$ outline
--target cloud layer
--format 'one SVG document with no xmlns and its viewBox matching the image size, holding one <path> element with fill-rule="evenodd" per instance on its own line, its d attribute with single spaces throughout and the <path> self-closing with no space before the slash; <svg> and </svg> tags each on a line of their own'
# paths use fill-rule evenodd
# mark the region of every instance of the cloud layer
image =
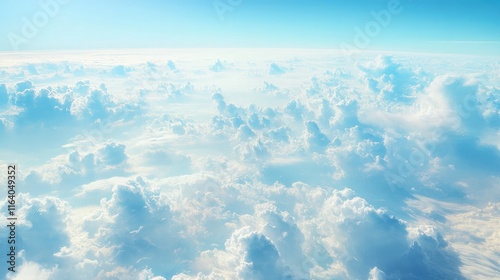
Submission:
<svg viewBox="0 0 500 280">
<path fill-rule="evenodd" d="M 55 58 L 49 61 L 20 62 L 0 68 L 0 123 L 2 163 L 17 162 L 20 168 L 19 180 L 18 273 L 4 275 L 8 279 L 27 279 L 34 274 L 40 279 L 443 279 L 494 278 L 500 271 L 494 259 L 498 258 L 498 213 L 500 150 L 500 104 L 498 77 L 483 71 L 471 72 L 467 65 L 483 65 L 479 59 L 463 64 L 426 57 L 363 54 L 356 58 L 355 65 L 343 63 L 343 57 L 318 51 L 296 55 L 290 50 L 277 54 L 270 51 L 252 59 L 236 51 L 210 54 L 209 60 L 188 53 L 132 54 L 124 61 L 108 60 L 95 54 L 96 61 L 82 62 L 78 56 Z M 2 226 L 0 233 L 6 237 L 8 228 Z M 452 74 L 449 63 L 457 66 Z"/>
</svg>

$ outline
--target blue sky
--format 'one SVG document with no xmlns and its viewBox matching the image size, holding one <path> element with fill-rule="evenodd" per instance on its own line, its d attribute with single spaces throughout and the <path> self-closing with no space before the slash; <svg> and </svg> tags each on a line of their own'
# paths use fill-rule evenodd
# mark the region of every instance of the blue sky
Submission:
<svg viewBox="0 0 500 280">
<path fill-rule="evenodd" d="M 91 1 L 68 1 L 64 4 L 56 2 L 59 9 L 48 17 L 48 22 L 40 24 L 33 37 L 18 45 L 18 50 L 95 49 L 134 48 L 235 47 L 254 48 L 280 47 L 291 48 L 318 48 L 339 49 L 343 43 L 352 45 L 357 35 L 356 27 L 363 31 L 374 18 L 371 12 L 386 10 L 391 1 L 387 0 L 365 1 L 248 1 L 209 0 L 199 1 L 161 1 L 157 0 L 141 1 Z M 361 49 L 439 52 L 452 52 L 497 55 L 500 51 L 500 4 L 496 1 L 481 0 L 439 1 L 418 1 L 400 0 L 395 4 L 401 12 L 392 15 L 389 22 L 369 38 L 369 44 Z M 33 17 L 44 10 L 41 3 L 54 3 L 55 0 L 31 1 L 16 1 L 8 0 L 1 3 L 0 51 L 13 51 L 12 37 L 17 35 L 23 36 L 24 18 L 33 23 Z M 226 11 L 224 5 L 235 4 Z"/>
</svg>

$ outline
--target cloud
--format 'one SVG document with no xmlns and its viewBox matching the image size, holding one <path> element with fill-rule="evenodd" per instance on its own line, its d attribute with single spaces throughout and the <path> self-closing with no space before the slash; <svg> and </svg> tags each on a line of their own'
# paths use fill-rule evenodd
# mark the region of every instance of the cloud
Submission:
<svg viewBox="0 0 500 280">
<path fill-rule="evenodd" d="M 307 108 L 299 101 L 295 100 L 291 100 L 286 106 L 284 109 L 284 112 L 289 115 L 293 117 L 295 120 L 299 121 L 303 119 L 304 115 L 308 114 L 307 113 Z"/>
<path fill-rule="evenodd" d="M 44 268 L 35 262 L 25 261 L 19 268 L 19 270 L 14 274 L 9 274 L 6 279 L 13 280 L 48 280 L 54 277 L 55 272 L 56 268 L 48 269 Z M 21 252 L 20 255 L 24 255 Z"/>
<path fill-rule="evenodd" d="M 178 235 L 178 231 L 175 227 L 175 223 L 170 222 L 171 218 L 170 210 L 167 205 L 160 205 L 144 197 L 145 194 L 141 193 L 141 188 L 137 185 L 118 185 L 113 190 L 113 194 L 110 200 L 105 202 L 105 210 L 104 214 L 112 219 L 107 225 L 101 226 L 95 236 L 103 246 L 119 245 L 113 249 L 113 254 L 117 263 L 126 266 L 132 265 L 143 260 L 150 267 L 163 274 L 167 274 L 172 273 L 173 266 L 176 256 L 180 257 L 188 252 L 188 249 L 182 245 L 182 238 Z M 167 236 L 172 241 L 168 243 L 161 241 Z"/>
<path fill-rule="evenodd" d="M 68 100 L 64 100 L 64 96 L 60 96 L 50 88 L 45 89 L 45 88 L 36 91 L 31 81 L 16 84 L 17 93 L 12 96 L 12 104 L 23 110 L 15 117 L 15 121 L 20 125 L 33 124 L 56 124 L 63 124 L 71 121 L 71 116 L 69 110 L 69 104 Z"/>
<path fill-rule="evenodd" d="M 269 184 L 273 184 L 276 182 L 289 186 L 296 182 L 302 182 L 310 184 L 327 184 L 330 180 L 331 182 L 335 169 L 319 158 L 305 159 L 295 158 L 284 158 L 279 160 L 275 160 L 264 164 L 260 172 L 263 182 Z"/>
<path fill-rule="evenodd" d="M 225 270 L 214 270 L 209 274 L 208 278 L 220 278 L 249 279 L 290 279 L 291 277 L 286 266 L 284 267 L 278 251 L 271 241 L 265 235 L 254 232 L 249 232 L 247 227 L 235 232 L 225 244 L 227 252 L 222 251 L 210 252 L 204 252 L 201 259 L 198 261 L 203 262 L 209 261 L 225 265 Z M 185 274 L 178 274 L 171 279 L 207 279 L 203 276 L 192 277 Z"/>
<path fill-rule="evenodd" d="M 272 93 L 278 91 L 279 88 L 273 84 L 272 83 L 264 82 L 264 86 L 258 89 L 262 92 L 267 93 Z"/>
<path fill-rule="evenodd" d="M 31 273 L 51 279 L 376 279 L 462 279 L 477 276 L 491 278 L 499 273 L 494 264 L 498 241 L 496 229 L 498 182 L 499 143 L 496 139 L 499 102 L 497 85 L 483 71 L 479 57 L 466 63 L 470 68 L 449 63 L 446 58 L 406 55 L 373 57 L 369 52 L 355 65 L 343 64 L 337 55 L 315 51 L 253 57 L 251 62 L 241 55 L 219 54 L 208 70 L 198 57 L 174 52 L 166 63 L 163 53 L 128 54 L 117 62 L 98 56 L 82 63 L 80 56 L 65 55 L 63 59 L 33 57 L 33 61 L 0 67 L 0 75 L 5 83 L 0 85 L 0 154 L 3 162 L 18 162 L 20 263 L 18 278 Z"/>
<path fill-rule="evenodd" d="M 41 143 L 51 145 L 64 141 L 72 135 L 78 132 L 93 130 L 87 126 L 97 122 L 109 121 L 110 118 L 117 119 L 128 119 L 141 111 L 141 105 L 134 104 L 115 103 L 104 84 L 100 84 L 97 88 L 91 87 L 90 82 L 86 80 L 77 82 L 74 86 L 51 86 L 36 88 L 33 82 L 28 80 L 16 84 L 15 91 L 4 85 L 0 87 L 0 104 L 4 109 L 2 116 L 3 122 L 7 124 L 13 137 L 24 138 L 31 131 L 35 130 Z M 50 138 L 56 130 L 59 136 L 51 142 Z"/>
<path fill-rule="evenodd" d="M 173 71 L 176 71 L 177 69 L 173 61 L 172 60 L 168 60 L 167 63 L 168 68 Z"/>
<path fill-rule="evenodd" d="M 40 195 L 50 190 L 56 194 L 64 196 L 71 192 L 73 188 L 99 179 L 108 178 L 115 176 L 124 176 L 129 173 L 126 171 L 129 166 L 127 161 L 128 157 L 125 151 L 125 145 L 111 142 L 109 143 L 99 143 L 94 147 L 95 151 L 83 151 L 73 150 L 66 154 L 55 157 L 45 164 L 39 167 L 27 169 L 25 174 L 19 177 L 26 186 L 26 190 L 33 194 Z"/>
<path fill-rule="evenodd" d="M 38 271 L 41 277 L 49 277 L 59 262 L 59 260 L 56 256 L 64 247 L 69 245 L 70 241 L 70 230 L 68 224 L 68 219 L 70 208 L 66 202 L 54 197 L 46 196 L 42 198 L 33 198 L 27 194 L 20 194 L 16 197 L 18 205 L 23 205 L 18 209 L 16 209 L 16 213 L 19 218 L 16 224 L 16 242 L 14 246 L 19 254 L 17 260 L 18 274 L 16 277 Z M 9 229 L 4 226 L 0 230 L 6 237 Z M 7 271 L 6 263 L 1 266 Z M 2 203 L 3 205 L 2 209 L 6 209 L 6 203 Z M 41 238 L 45 242 L 39 242 Z M 50 267 L 45 270 L 45 266 Z"/>
<path fill-rule="evenodd" d="M 269 74 L 272 75 L 279 75 L 285 73 L 286 71 L 285 69 L 279 66 L 275 63 L 271 63 L 269 67 Z"/>
<path fill-rule="evenodd" d="M 499 241 L 497 231 L 498 223 L 495 219 L 498 213 L 498 204 L 490 203 L 481 208 L 477 207 L 473 207 L 459 203 L 442 202 L 442 201 L 421 196 L 417 196 L 417 199 L 409 201 L 408 204 L 412 207 L 412 211 L 419 216 L 421 220 L 436 226 L 412 230 L 414 236 L 418 236 L 422 231 L 433 236 L 437 236 L 436 231 L 437 227 L 447 235 L 447 245 L 453 247 L 459 255 L 461 264 L 460 269 L 467 278 L 479 277 L 487 279 L 496 276 L 499 271 L 498 267 L 494 265 L 496 256 Z"/>
<path fill-rule="evenodd" d="M 306 123 L 306 135 L 307 147 L 312 151 L 321 151 L 325 149 L 330 142 L 326 135 L 322 133 L 318 126 L 315 122 L 310 121 Z"/>
<path fill-rule="evenodd" d="M 322 99 L 321 103 L 320 114 L 318 117 L 318 122 L 322 125 L 326 127 L 330 127 L 332 118 L 335 116 L 335 112 L 332 107 L 333 107 L 330 102 L 326 99 Z"/>
<path fill-rule="evenodd" d="M 287 127 L 280 127 L 278 128 L 269 130 L 268 133 L 269 137 L 274 140 L 276 141 L 285 142 L 289 142 L 289 134 L 291 131 L 291 129 Z"/>
<path fill-rule="evenodd" d="M 210 67 L 210 71 L 215 72 L 221 72 L 225 70 L 226 68 L 226 66 L 219 60 L 218 60 Z"/>
<path fill-rule="evenodd" d="M 281 189 L 281 194 L 289 193 L 288 201 L 296 203 L 291 212 L 281 211 L 274 204 L 267 203 L 256 205 L 253 215 L 242 215 L 240 219 L 242 227 L 234 231 L 225 243 L 223 250 L 217 249 L 202 252 L 193 264 L 207 276 L 228 278 L 261 279 L 268 275 L 274 275 L 275 279 L 288 278 L 324 278 L 328 275 L 344 279 L 376 277 L 402 277 L 409 279 L 423 277 L 433 279 L 452 278 L 463 279 L 459 269 L 460 262 L 456 254 L 438 232 L 429 230 L 424 225 L 423 230 L 408 228 L 403 221 L 388 215 L 380 209 L 376 209 L 347 189 L 340 191 L 334 190 L 328 194 L 319 188 L 315 189 L 302 184 L 294 184 L 292 188 Z M 175 279 L 204 279 L 202 275 L 192 276 L 180 273 Z M 371 232 L 368 237 L 365 232 Z"/>
<path fill-rule="evenodd" d="M 0 84 L 0 106 L 3 106 L 7 104 L 9 100 L 9 95 L 7 91 L 6 86 L 5 84 Z"/>
<path fill-rule="evenodd" d="M 370 269 L 369 278 L 367 279 L 372 280 L 383 280 L 387 279 L 387 277 L 385 273 L 377 268 L 378 267 L 374 267 L 371 271 Z"/>
<path fill-rule="evenodd" d="M 27 80 L 27 81 L 17 83 L 16 86 L 16 92 L 22 93 L 23 92 L 28 89 L 33 89 L 34 87 L 33 83 L 31 81 Z"/>
<path fill-rule="evenodd" d="M 110 72 L 111 74 L 116 76 L 120 76 L 122 77 L 127 75 L 127 74 L 131 69 L 122 65 L 118 65 L 114 67 L 113 67 Z"/>
<path fill-rule="evenodd" d="M 112 108 L 116 106 L 107 93 L 107 90 L 104 84 L 101 84 L 98 89 L 94 89 L 87 93 L 85 89 L 89 90 L 88 86 L 84 88 L 84 92 L 85 96 L 77 97 L 71 106 L 71 110 L 72 114 L 80 118 L 87 119 L 94 121 L 100 119 L 104 119 L 110 116 Z"/>
<path fill-rule="evenodd" d="M 347 189 L 342 191 L 335 191 L 322 203 L 321 214 L 317 217 L 322 221 L 311 221 L 306 224 L 318 224 L 322 226 L 317 233 L 312 231 L 305 233 L 306 237 L 310 234 L 330 237 L 324 238 L 324 245 L 334 260 L 342 260 L 348 278 L 367 278 L 371 270 L 375 267 L 384 272 L 388 277 L 401 277 L 407 279 L 421 279 L 418 277 L 431 278 L 463 278 L 458 268 L 460 263 L 455 252 L 449 248 L 440 235 L 431 236 L 421 231 L 415 241 L 408 234 L 408 227 L 400 220 L 374 208 L 361 198 L 353 196 L 353 192 Z M 365 232 L 371 232 L 367 236 Z M 414 264 L 420 263 L 420 267 Z M 413 245 L 409 245 L 413 240 Z"/>
<path fill-rule="evenodd" d="M 413 94 L 415 90 L 421 89 L 428 81 L 425 73 L 420 73 L 416 74 L 410 69 L 405 67 L 401 64 L 393 61 L 392 56 L 379 55 L 376 60 L 371 62 L 366 66 L 359 66 L 360 70 L 365 73 L 365 82 L 368 89 L 375 93 L 380 94 L 382 98 L 388 101 L 395 101 L 405 103 L 410 103 L 414 98 Z"/>
<path fill-rule="evenodd" d="M 119 144 L 111 143 L 106 145 L 98 151 L 101 157 L 102 162 L 107 165 L 116 165 L 126 161 L 127 157 L 125 153 L 125 145 L 121 144 Z"/>
<path fill-rule="evenodd" d="M 158 200 L 158 193 L 147 189 L 148 183 L 140 178 L 136 180 L 130 180 L 124 184 L 116 184 L 110 191 L 110 197 L 102 198 L 98 207 L 92 207 L 92 212 L 88 212 L 74 222 L 74 226 L 71 244 L 67 244 L 56 256 L 61 260 L 56 278 L 68 277 L 77 270 L 80 274 L 82 279 L 94 278 L 105 279 L 113 279 L 117 277 L 125 279 L 164 279 L 157 274 L 169 277 L 175 274 L 180 268 L 185 266 L 184 260 L 191 258 L 191 245 L 186 238 L 182 236 L 183 226 L 174 221 L 174 215 L 170 209 L 169 205 Z M 25 251 L 32 250 L 39 251 L 32 246 Z M 50 248 L 58 248 L 56 245 Z"/>
<path fill-rule="evenodd" d="M 160 83 L 158 86 L 158 91 L 166 93 L 168 97 L 175 99 L 179 99 L 185 97 L 194 91 L 194 89 L 193 85 L 189 82 L 184 85 L 175 85 L 171 83 L 165 84 L 167 83 Z"/>
<path fill-rule="evenodd" d="M 224 244 L 224 250 L 214 250 L 202 252 L 195 262 L 195 266 L 208 273 L 209 277 L 216 277 L 246 279 L 267 279 L 270 277 L 273 279 L 293 279 L 292 269 L 286 265 L 286 262 L 279 250 L 284 250 L 288 255 L 287 259 L 291 261 L 296 257 L 287 253 L 292 252 L 297 255 L 297 248 L 300 252 L 300 246 L 298 242 L 293 245 L 296 241 L 301 242 L 300 232 L 294 224 L 290 224 L 290 218 L 279 213 L 276 208 L 271 205 L 262 205 L 257 207 L 256 211 L 261 219 L 268 221 L 262 232 L 252 230 L 250 226 L 243 227 L 234 231 Z M 180 274 L 172 279 L 204 279 L 199 275 L 194 277 L 184 274 Z M 268 234 L 275 237 L 277 244 L 268 237 Z"/>
<path fill-rule="evenodd" d="M 350 128 L 356 126 L 360 126 L 361 123 L 358 117 L 359 103 L 355 100 L 350 100 L 346 102 L 338 105 L 337 108 L 335 117 L 333 119 L 333 125 L 336 127 L 341 129 L 346 128 Z"/>
<path fill-rule="evenodd" d="M 245 261 L 250 264 L 241 272 L 240 277 L 244 278 L 261 279 L 266 279 L 270 278 L 275 279 L 286 279 L 291 277 L 280 262 L 279 253 L 270 240 L 263 235 L 254 233 L 247 236 L 239 237 L 243 240 L 240 240 L 243 246 L 243 250 L 245 250 Z"/>
</svg>

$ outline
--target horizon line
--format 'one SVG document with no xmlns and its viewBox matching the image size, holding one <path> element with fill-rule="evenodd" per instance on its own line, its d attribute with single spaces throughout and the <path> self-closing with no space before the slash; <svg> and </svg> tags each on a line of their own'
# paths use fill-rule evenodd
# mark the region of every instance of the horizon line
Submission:
<svg viewBox="0 0 500 280">
<path fill-rule="evenodd" d="M 108 52 L 114 51 L 125 52 L 134 52 L 150 50 L 162 51 L 173 50 L 177 51 L 210 50 L 246 50 L 294 50 L 307 51 L 330 52 L 337 52 L 346 55 L 345 52 L 349 52 L 353 54 L 384 53 L 407 54 L 434 55 L 456 56 L 457 55 L 472 57 L 491 57 L 500 58 L 500 51 L 498 55 L 479 53 L 475 54 L 460 52 L 446 52 L 438 51 L 434 52 L 426 50 L 417 50 L 371 49 L 346 49 L 317 47 L 144 47 L 125 47 L 121 48 L 92 48 L 70 49 L 48 49 L 26 50 L 0 50 L 0 55 L 13 55 L 33 53 L 50 53 L 54 52 L 75 53 Z M 481 41 L 439 41 L 442 42 L 456 43 L 463 42 L 461 43 L 469 42 L 469 44 L 487 42 Z M 499 45 L 500 41 L 490 41 Z"/>
</svg>

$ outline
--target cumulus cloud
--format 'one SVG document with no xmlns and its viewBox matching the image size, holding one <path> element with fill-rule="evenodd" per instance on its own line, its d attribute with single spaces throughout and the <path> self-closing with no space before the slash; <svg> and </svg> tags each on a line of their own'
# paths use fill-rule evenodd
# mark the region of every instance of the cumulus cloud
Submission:
<svg viewBox="0 0 500 280">
<path fill-rule="evenodd" d="M 373 92 L 380 95 L 383 99 L 390 101 L 405 102 L 403 103 L 411 102 L 415 96 L 413 96 L 415 90 L 421 89 L 428 81 L 425 73 L 421 73 L 415 74 L 412 70 L 405 67 L 401 64 L 393 61 L 392 56 L 385 56 L 379 55 L 375 61 L 371 62 L 366 66 L 359 66 L 360 70 L 363 71 L 366 77 L 365 82 L 368 89 Z"/>
<path fill-rule="evenodd" d="M 121 76 L 126 76 L 127 74 L 130 70 L 131 69 L 122 65 L 118 65 L 114 67 L 113 67 L 110 72 L 112 75 Z"/>
<path fill-rule="evenodd" d="M 121 144 L 119 144 L 111 143 L 106 145 L 98 151 L 101 157 L 102 162 L 107 165 L 116 165 L 126 161 L 127 157 L 125 153 L 125 145 Z"/>
<path fill-rule="evenodd" d="M 36 91 L 31 81 L 27 81 L 16 84 L 16 92 L 12 97 L 12 105 L 16 106 L 22 110 L 16 117 L 15 121 L 21 125 L 31 124 L 35 123 L 56 125 L 71 121 L 69 109 L 70 102 L 63 96 L 57 94 L 50 88 Z"/>
<path fill-rule="evenodd" d="M 232 262 L 236 265 L 234 273 L 230 272 L 228 267 L 226 273 L 223 277 L 235 277 L 241 279 L 289 279 L 291 276 L 288 271 L 289 270 L 284 264 L 277 249 L 271 240 L 261 233 L 249 231 L 249 228 L 243 228 L 234 232 L 225 244 L 228 255 L 233 258 Z M 217 252 L 220 257 L 224 257 L 223 252 Z M 220 261 L 229 261 L 220 259 Z"/>
<path fill-rule="evenodd" d="M 19 177 L 26 186 L 26 191 L 38 195 L 45 193 L 49 190 L 63 196 L 73 192 L 72 188 L 100 179 L 116 176 L 124 176 L 129 173 L 127 172 L 128 164 L 128 157 L 125 151 L 125 145 L 112 142 L 108 143 L 100 143 L 93 147 L 94 151 L 83 151 L 73 150 L 66 154 L 53 158 L 45 164 L 35 168 L 26 169 L 24 175 Z"/>
<path fill-rule="evenodd" d="M 168 68 L 173 71 L 177 70 L 177 69 L 174 62 L 172 60 L 168 60 L 167 63 Z"/>
<path fill-rule="evenodd" d="M 23 279 L 30 280 L 47 280 L 53 278 L 55 274 L 56 267 L 50 269 L 44 268 L 40 265 L 38 263 L 34 262 L 27 261 L 22 264 L 19 269 L 14 276 L 10 275 L 7 276 L 7 279 L 12 280 L 19 280 Z M 20 256 L 23 256 L 24 251 L 23 253 L 20 253 Z"/>
<path fill-rule="evenodd" d="M 102 246 L 113 246 L 113 255 L 117 263 L 126 267 L 140 262 L 161 274 L 166 275 L 173 273 L 176 260 L 181 261 L 187 258 L 189 250 L 179 233 L 181 229 L 173 222 L 168 205 L 159 204 L 146 197 L 139 185 L 119 185 L 112 189 L 112 196 L 110 200 L 104 202 L 104 214 L 108 221 L 106 226 L 100 226 L 94 236 Z M 95 220 L 89 220 L 88 223 L 95 223 Z M 165 238 L 170 241 L 165 243 Z"/>
<path fill-rule="evenodd" d="M 0 106 L 3 106 L 7 104 L 9 100 L 9 96 L 7 92 L 6 85 L 4 84 L 0 84 Z"/>
<path fill-rule="evenodd" d="M 160 83 L 158 86 L 158 91 L 163 92 L 161 93 L 166 93 L 169 98 L 176 99 L 180 99 L 190 94 L 194 91 L 194 89 L 193 85 L 189 82 L 183 85 L 175 85 L 171 83 Z"/>
<path fill-rule="evenodd" d="M 282 74 L 286 72 L 285 69 L 279 66 L 275 63 L 271 63 L 269 67 L 269 74 L 272 75 L 278 75 Z"/>
<path fill-rule="evenodd" d="M 341 64 L 339 57 L 312 52 L 297 60 L 292 53 L 247 61 L 245 57 L 218 53 L 207 70 L 196 57 L 172 54 L 167 62 L 164 55 L 143 54 L 119 61 L 82 62 L 70 56 L 66 61 L 32 62 L 0 67 L 0 103 L 1 161 L 19 161 L 19 274 L 5 274 L 6 279 L 26 278 L 35 273 L 41 279 L 316 279 L 466 279 L 480 271 L 483 278 L 495 277 L 499 270 L 494 265 L 498 243 L 496 227 L 500 144 L 497 140 L 499 108 L 498 87 L 483 75 L 458 67 L 453 75 L 439 67 L 445 58 L 431 65 L 429 58 L 417 60 L 404 56 L 367 56 L 354 65 Z"/>
<path fill-rule="evenodd" d="M 104 84 L 101 84 L 99 88 L 92 90 L 88 93 L 89 88 L 88 86 L 82 87 L 79 85 L 77 85 L 81 92 L 82 92 L 82 96 L 78 97 L 72 104 L 71 109 L 72 114 L 78 117 L 88 119 L 92 121 L 99 119 L 103 119 L 108 117 L 114 104 L 110 97 L 107 93 L 107 90 Z"/>
<path fill-rule="evenodd" d="M 278 128 L 272 129 L 268 131 L 269 136 L 271 139 L 283 142 L 288 142 L 289 140 L 289 134 L 291 130 L 287 127 L 280 127 Z"/>
<path fill-rule="evenodd" d="M 272 83 L 264 82 L 264 86 L 260 88 L 260 91 L 267 93 L 271 93 L 276 92 L 279 88 L 273 84 Z"/>
<path fill-rule="evenodd" d="M 283 111 L 288 114 L 298 121 L 302 120 L 304 116 L 307 112 L 307 108 L 299 101 L 295 100 L 291 100 L 286 106 Z"/>
<path fill-rule="evenodd" d="M 387 277 L 385 273 L 376 267 L 374 267 L 371 271 L 370 269 L 369 278 L 367 279 L 372 280 L 383 280 L 387 279 Z"/>
<path fill-rule="evenodd" d="M 213 72 L 221 72 L 225 70 L 226 68 L 225 64 L 222 61 L 218 60 L 210 67 L 210 70 Z"/>
<path fill-rule="evenodd" d="M 306 123 L 306 135 L 307 147 L 312 151 L 321 151 L 325 149 L 330 142 L 326 135 L 322 133 L 318 126 L 315 122 L 310 121 Z"/>
</svg>

